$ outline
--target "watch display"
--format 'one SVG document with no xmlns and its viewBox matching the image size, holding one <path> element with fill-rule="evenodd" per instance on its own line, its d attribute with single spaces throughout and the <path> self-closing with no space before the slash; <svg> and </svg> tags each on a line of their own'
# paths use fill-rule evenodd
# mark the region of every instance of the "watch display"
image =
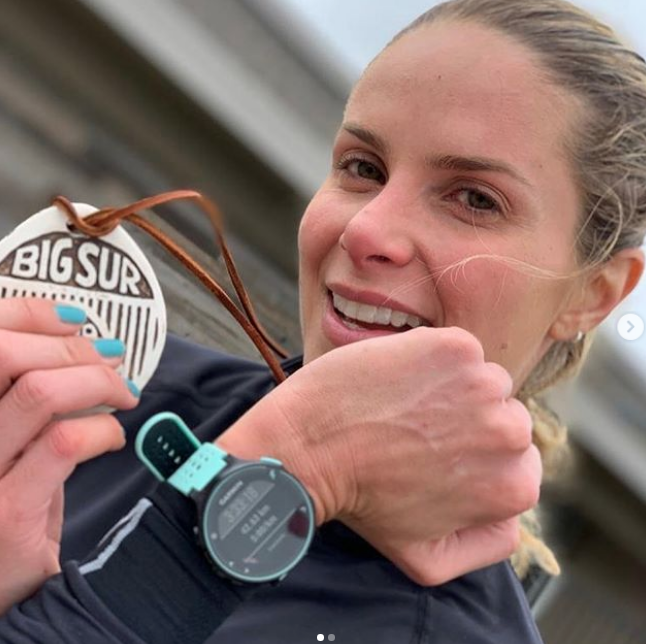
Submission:
<svg viewBox="0 0 646 644">
<path fill-rule="evenodd" d="M 232 471 L 226 479 L 211 490 L 202 516 L 201 537 L 204 545 L 213 559 L 231 576 L 244 581 L 265 581 L 279 578 L 294 566 L 300 559 L 310 542 L 313 525 L 309 518 L 312 512 L 310 502 L 299 483 L 282 468 L 261 463 L 241 466 Z"/>
</svg>

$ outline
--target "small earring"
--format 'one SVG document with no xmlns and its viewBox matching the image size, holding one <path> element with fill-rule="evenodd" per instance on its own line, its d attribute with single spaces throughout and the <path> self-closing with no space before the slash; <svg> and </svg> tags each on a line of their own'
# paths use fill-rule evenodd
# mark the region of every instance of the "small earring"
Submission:
<svg viewBox="0 0 646 644">
<path fill-rule="evenodd" d="M 571 341 L 575 344 L 581 342 L 582 338 L 583 340 L 584 335 L 583 331 L 579 330 L 577 334 L 573 340 Z"/>
</svg>

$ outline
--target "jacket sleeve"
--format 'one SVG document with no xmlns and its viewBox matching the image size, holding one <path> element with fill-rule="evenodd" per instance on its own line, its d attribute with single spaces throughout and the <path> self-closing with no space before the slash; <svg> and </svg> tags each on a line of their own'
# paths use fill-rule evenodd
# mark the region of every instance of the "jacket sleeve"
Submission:
<svg viewBox="0 0 646 644">
<path fill-rule="evenodd" d="M 62 573 L 52 578 L 30 599 L 13 607 L 0 620 L 0 642 L 10 644 L 58 643 L 63 644 L 77 644 L 82 641 L 86 644 L 141 644 L 145 642 L 123 624 L 98 598 L 78 569 L 76 563 L 67 563 L 64 567 Z"/>
<path fill-rule="evenodd" d="M 195 542 L 192 533 L 194 512 L 188 501 L 166 486 L 160 485 L 150 499 L 141 499 L 133 509 L 110 530 L 84 562 L 67 562 L 60 574 L 52 578 L 31 598 L 11 608 L 0 621 L 0 642 L 13 644 L 42 643 L 82 644 L 162 644 L 204 642 L 256 587 L 235 585 L 217 576 Z"/>
</svg>

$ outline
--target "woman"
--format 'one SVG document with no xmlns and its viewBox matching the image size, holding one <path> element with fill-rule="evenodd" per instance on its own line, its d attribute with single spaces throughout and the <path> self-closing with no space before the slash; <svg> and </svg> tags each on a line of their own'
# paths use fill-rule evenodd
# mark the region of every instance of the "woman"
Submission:
<svg viewBox="0 0 646 644">
<path fill-rule="evenodd" d="M 173 405 L 221 447 L 243 458 L 275 453 L 309 487 L 323 528 L 310 555 L 278 588 L 264 589 L 243 603 L 236 589 L 215 584 L 191 553 L 181 507 L 162 489 L 151 496 L 159 514 L 121 523 L 79 570 L 68 566 L 31 599 L 10 609 L 0 629 L 7 641 L 57 640 L 122 641 L 302 642 L 331 631 L 343 642 L 540 642 L 540 638 L 507 563 L 488 565 L 505 557 L 513 540 L 520 573 L 533 560 L 554 572 L 556 565 L 549 552 L 525 526 L 519 545 L 513 516 L 535 504 L 533 478 L 539 470 L 520 399 L 533 414 L 533 438 L 548 466 L 561 437 L 533 396 L 579 367 L 593 330 L 634 287 L 643 271 L 646 153 L 642 114 L 646 101 L 646 63 L 618 43 L 610 30 L 562 0 L 454 0 L 430 10 L 397 36 L 368 68 L 351 94 L 335 144 L 330 174 L 306 210 L 299 233 L 301 311 L 305 365 L 273 392 L 257 368 L 175 343 L 137 410 L 118 416 L 129 430 L 161 405 Z M 105 402 L 126 410 L 136 404 L 125 385 L 114 380 L 87 344 L 66 357 L 59 336 L 71 333 L 44 308 L 9 302 L 3 314 L 15 348 L 30 342 L 31 351 L 14 351 L 4 376 L 3 423 L 26 429 L 21 440 L 47 434 L 51 415 Z M 54 425 L 62 459 L 48 458 L 45 439 L 20 453 L 20 445 L 5 455 L 5 499 L 20 494 L 33 511 L 23 513 L 21 539 L 4 536 L 5 596 L 15 603 L 41 581 L 25 560 L 26 541 L 50 536 L 55 548 L 42 548 L 41 577 L 57 570 L 55 520 L 58 485 L 77 462 L 123 444 L 113 417 L 95 417 L 92 437 L 78 420 Z M 120 461 L 100 459 L 78 469 L 69 487 L 68 555 L 82 557 L 91 543 L 149 483 L 125 456 Z M 96 503 L 81 512 L 84 486 L 95 485 Z M 40 415 L 25 403 L 35 399 L 49 401 Z M 56 612 L 67 605 L 69 633 Z M 182 558 L 168 545 L 175 534 Z M 117 478 L 131 481 L 121 490 Z"/>
</svg>

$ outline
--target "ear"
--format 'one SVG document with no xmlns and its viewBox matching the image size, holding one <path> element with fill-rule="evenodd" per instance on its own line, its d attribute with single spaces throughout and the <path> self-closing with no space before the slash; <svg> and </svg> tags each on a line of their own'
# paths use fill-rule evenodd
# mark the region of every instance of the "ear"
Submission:
<svg viewBox="0 0 646 644">
<path fill-rule="evenodd" d="M 600 324 L 612 311 L 636 286 L 644 270 L 644 252 L 638 248 L 631 248 L 620 251 L 591 274 L 587 276 L 576 297 L 571 298 L 570 303 L 554 322 L 549 333 L 552 338 L 559 341 L 572 339 L 579 331 L 588 332 Z"/>
</svg>

